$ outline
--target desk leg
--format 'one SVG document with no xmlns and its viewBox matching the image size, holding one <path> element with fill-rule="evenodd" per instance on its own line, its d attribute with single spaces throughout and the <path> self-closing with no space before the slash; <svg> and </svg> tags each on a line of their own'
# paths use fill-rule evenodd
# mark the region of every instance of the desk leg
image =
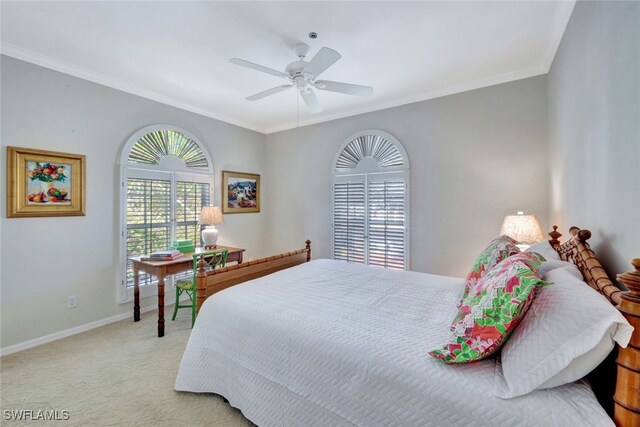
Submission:
<svg viewBox="0 0 640 427">
<path fill-rule="evenodd" d="M 164 335 L 165 322 L 164 315 L 164 291 L 165 285 L 164 280 L 165 278 L 163 274 L 158 277 L 158 337 L 163 337 Z"/>
<path fill-rule="evenodd" d="M 134 322 L 138 322 L 140 319 L 140 305 L 139 298 L 140 300 L 139 291 L 139 271 L 135 266 L 133 270 L 134 276 Z"/>
<path fill-rule="evenodd" d="M 240 252 L 238 256 L 238 264 L 241 264 L 243 261 L 243 252 Z"/>
</svg>

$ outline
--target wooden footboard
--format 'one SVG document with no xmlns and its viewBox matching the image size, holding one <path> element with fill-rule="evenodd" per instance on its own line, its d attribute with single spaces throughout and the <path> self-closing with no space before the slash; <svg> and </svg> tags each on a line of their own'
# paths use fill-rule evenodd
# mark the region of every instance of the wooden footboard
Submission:
<svg viewBox="0 0 640 427">
<path fill-rule="evenodd" d="M 307 239 L 305 248 L 255 260 L 236 265 L 210 271 L 205 271 L 205 261 L 201 258 L 197 264 L 198 269 L 196 277 L 197 303 L 197 313 L 199 311 L 206 298 L 222 290 L 237 284 L 264 276 L 274 272 L 295 266 L 311 260 L 311 241 Z"/>
</svg>

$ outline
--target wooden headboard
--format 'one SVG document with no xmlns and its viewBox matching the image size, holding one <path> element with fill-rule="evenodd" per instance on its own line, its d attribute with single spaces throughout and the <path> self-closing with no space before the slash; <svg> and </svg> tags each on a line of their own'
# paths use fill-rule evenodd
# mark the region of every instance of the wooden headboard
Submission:
<svg viewBox="0 0 640 427">
<path fill-rule="evenodd" d="M 553 231 L 549 233 L 550 243 L 559 254 L 562 260 L 574 263 L 580 270 L 586 283 L 603 295 L 615 306 L 616 306 L 635 329 L 628 347 L 618 349 L 616 382 L 615 386 L 614 403 L 614 420 L 617 426 L 640 426 L 640 259 L 635 259 L 631 262 L 636 271 L 618 275 L 616 279 L 627 287 L 629 291 L 622 291 L 609 277 L 587 242 L 591 235 L 590 231 L 574 227 L 570 228 L 571 239 L 563 243 L 558 239 L 562 236 L 557 230 L 558 226 L 553 226 Z"/>
<path fill-rule="evenodd" d="M 620 302 L 623 291 L 616 285 L 612 282 L 587 242 L 591 235 L 590 230 L 582 230 L 577 227 L 571 227 L 569 231 L 573 237 L 564 243 L 560 243 L 558 239 L 561 235 L 557 230 L 558 226 L 554 226 L 553 231 L 548 234 L 553 238 L 549 241 L 559 254 L 562 260 L 572 262 L 579 268 L 583 275 L 585 280 L 590 286 L 609 299 L 616 307 Z"/>
</svg>

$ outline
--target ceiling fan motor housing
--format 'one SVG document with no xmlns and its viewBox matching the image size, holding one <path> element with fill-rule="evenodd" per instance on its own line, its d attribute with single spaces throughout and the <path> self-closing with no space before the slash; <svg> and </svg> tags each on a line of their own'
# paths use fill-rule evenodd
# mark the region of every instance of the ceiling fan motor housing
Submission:
<svg viewBox="0 0 640 427">
<path fill-rule="evenodd" d="M 290 63 L 285 69 L 286 73 L 290 75 L 291 81 L 295 84 L 297 88 L 301 90 L 307 87 L 312 80 L 314 76 L 308 73 L 303 72 L 305 68 L 308 64 L 308 62 L 301 60 Z"/>
<path fill-rule="evenodd" d="M 285 72 L 289 74 L 292 78 L 299 75 L 302 75 L 305 67 L 308 63 L 306 61 L 300 60 L 299 61 L 295 61 L 287 65 L 285 69 Z"/>
</svg>

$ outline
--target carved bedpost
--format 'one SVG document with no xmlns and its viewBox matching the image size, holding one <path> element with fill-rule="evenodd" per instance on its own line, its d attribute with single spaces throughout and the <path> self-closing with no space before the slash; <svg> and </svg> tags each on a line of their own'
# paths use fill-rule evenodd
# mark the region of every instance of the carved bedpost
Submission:
<svg viewBox="0 0 640 427">
<path fill-rule="evenodd" d="M 592 233 L 588 230 L 582 230 L 578 227 L 572 226 L 569 231 L 572 236 L 580 241 L 585 242 L 592 236 Z"/>
<path fill-rule="evenodd" d="M 307 257 L 307 261 L 308 263 L 311 259 L 311 242 L 310 240 L 306 240 L 306 245 Z"/>
<path fill-rule="evenodd" d="M 557 248 L 560 244 L 559 238 L 563 235 L 561 233 L 557 231 L 558 227 L 559 226 L 555 225 L 553 227 L 553 231 L 549 232 L 548 234 L 551 238 L 549 242 L 553 246 L 551 247 Z"/>
<path fill-rule="evenodd" d="M 580 270 L 587 284 L 605 296 L 615 305 L 620 303 L 622 291 L 610 280 L 607 274 L 587 242 L 592 234 L 589 230 L 582 230 L 575 226 L 570 228 L 570 233 L 573 237 L 562 244 L 556 243 L 552 240 L 550 242 L 563 261 L 573 262 Z M 548 234 L 557 240 L 560 235 L 554 225 L 554 231 Z"/>
<path fill-rule="evenodd" d="M 196 313 L 200 312 L 200 309 L 206 298 L 206 270 L 205 272 L 206 261 L 204 260 L 204 256 L 201 256 L 197 263 L 197 272 L 195 280 L 196 286 Z"/>
<path fill-rule="evenodd" d="M 629 345 L 625 348 L 620 348 L 617 361 L 618 369 L 616 388 L 614 399 L 615 404 L 614 415 L 614 420 L 617 426 L 640 426 L 640 257 L 632 261 L 635 271 L 617 275 L 617 280 L 626 286 L 630 290 L 623 293 L 618 308 L 634 329 Z"/>
</svg>

